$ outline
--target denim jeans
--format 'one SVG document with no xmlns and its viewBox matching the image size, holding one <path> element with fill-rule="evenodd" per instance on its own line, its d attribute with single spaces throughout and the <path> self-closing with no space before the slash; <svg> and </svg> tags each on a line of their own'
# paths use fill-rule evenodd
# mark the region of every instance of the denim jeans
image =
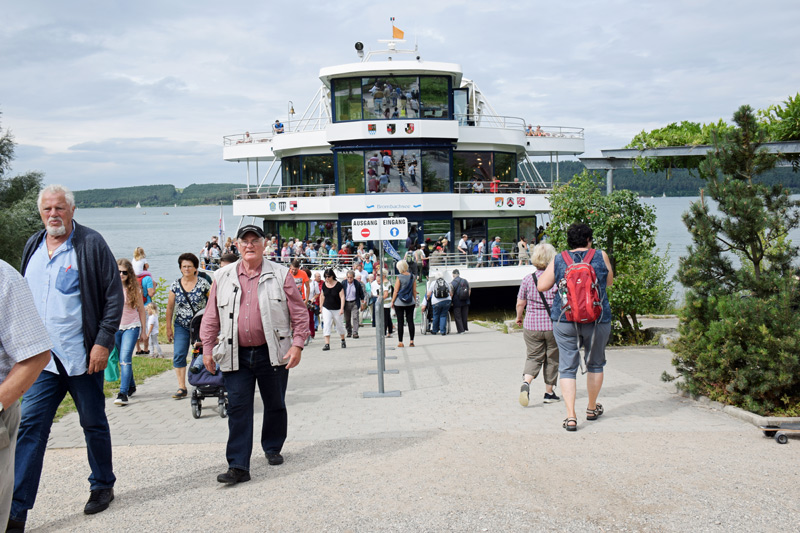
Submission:
<svg viewBox="0 0 800 533">
<path fill-rule="evenodd" d="M 228 394 L 228 420 L 229 432 L 226 455 L 229 467 L 249 471 L 253 443 L 254 421 L 254 400 L 256 382 L 264 405 L 261 440 L 261 446 L 265 453 L 279 453 L 286 439 L 287 433 L 287 412 L 285 404 L 285 396 L 289 373 L 285 366 L 271 366 L 267 345 L 257 347 L 240 347 L 238 355 L 239 371 L 223 372 L 224 384 Z"/>
<path fill-rule="evenodd" d="M 55 358 L 59 374 L 43 371 L 24 396 L 16 449 L 14 493 L 10 517 L 15 520 L 26 521 L 28 511 L 34 506 L 42 469 L 44 456 L 54 416 L 59 405 L 68 391 L 75 403 L 87 445 L 87 453 L 91 473 L 89 477 L 90 490 L 112 488 L 117 480 L 113 472 L 111 437 L 105 410 L 105 399 L 103 391 L 104 372 L 74 376 L 68 376 L 60 362 Z"/>
<path fill-rule="evenodd" d="M 447 324 L 448 316 L 451 300 L 449 300 L 439 302 L 433 305 L 432 334 L 440 333 L 447 333 Z"/>
<path fill-rule="evenodd" d="M 180 325 L 175 323 L 173 328 L 174 336 L 174 344 L 173 367 L 176 368 L 183 368 L 187 366 L 187 357 L 190 341 L 190 334 L 189 330 Z"/>
<path fill-rule="evenodd" d="M 130 329 L 117 331 L 115 339 L 115 345 L 119 352 L 120 372 L 120 393 L 127 395 L 130 389 L 135 387 L 135 383 L 133 375 L 132 362 L 133 351 L 140 333 L 140 327 Z"/>
</svg>

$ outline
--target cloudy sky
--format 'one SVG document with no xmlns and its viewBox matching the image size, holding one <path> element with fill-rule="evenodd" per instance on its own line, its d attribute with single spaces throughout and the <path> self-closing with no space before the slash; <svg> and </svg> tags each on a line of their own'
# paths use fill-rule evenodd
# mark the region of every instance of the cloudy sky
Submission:
<svg viewBox="0 0 800 533">
<path fill-rule="evenodd" d="M 423 59 L 461 63 L 465 76 L 476 81 L 499 114 L 522 117 L 527 123 L 585 127 L 587 155 L 599 155 L 599 149 L 623 147 L 635 133 L 683 120 L 706 122 L 729 118 L 741 103 L 762 109 L 800 91 L 800 50 L 795 33 L 800 21 L 800 3 L 795 0 L 696 0 L 692 1 L 574 0 L 567 2 L 532 0 L 410 0 L 402 2 L 274 2 L 55 0 L 0 2 L 0 118 L 2 128 L 11 130 L 18 145 L 12 171 L 43 170 L 46 183 L 62 183 L 76 189 L 169 183 L 182 187 L 192 183 L 245 181 L 243 166 L 222 161 L 222 135 L 267 130 L 276 117 L 285 119 L 289 99 L 300 114 L 319 88 L 319 67 L 357 61 L 352 44 L 361 40 L 369 50 L 378 48 L 377 40 L 389 36 L 391 15 L 412 42 L 416 37 Z"/>
</svg>

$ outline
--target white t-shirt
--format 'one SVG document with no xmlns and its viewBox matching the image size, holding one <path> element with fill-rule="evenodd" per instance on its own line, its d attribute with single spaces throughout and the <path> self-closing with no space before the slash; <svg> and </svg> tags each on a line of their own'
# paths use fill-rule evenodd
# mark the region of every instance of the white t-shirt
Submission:
<svg viewBox="0 0 800 533">
<path fill-rule="evenodd" d="M 371 285 L 371 292 L 374 297 L 379 298 L 380 294 L 379 295 L 380 288 L 377 282 L 373 282 Z M 391 308 L 391 303 L 392 295 L 390 292 L 385 299 L 383 304 L 384 308 Z M 386 280 L 383 284 L 383 290 L 388 291 L 392 288 L 391 284 Z"/>
<path fill-rule="evenodd" d="M 158 335 L 159 328 L 159 324 L 158 315 L 148 315 L 147 322 L 147 326 L 148 336 L 153 334 Z M 152 332 L 151 329 L 151 325 L 152 327 Z"/>
<path fill-rule="evenodd" d="M 132 263 L 133 268 L 135 276 L 139 276 L 144 269 L 144 265 L 147 263 L 146 258 L 143 258 L 138 260 L 134 260 Z"/>
</svg>

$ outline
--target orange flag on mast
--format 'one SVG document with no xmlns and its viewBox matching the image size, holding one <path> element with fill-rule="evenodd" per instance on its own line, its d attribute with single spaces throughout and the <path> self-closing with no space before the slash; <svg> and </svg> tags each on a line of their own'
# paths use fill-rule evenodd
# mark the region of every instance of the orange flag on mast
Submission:
<svg viewBox="0 0 800 533">
<path fill-rule="evenodd" d="M 401 39 L 401 41 L 404 37 L 404 32 L 395 26 L 393 24 L 393 38 L 396 39 Z"/>
</svg>

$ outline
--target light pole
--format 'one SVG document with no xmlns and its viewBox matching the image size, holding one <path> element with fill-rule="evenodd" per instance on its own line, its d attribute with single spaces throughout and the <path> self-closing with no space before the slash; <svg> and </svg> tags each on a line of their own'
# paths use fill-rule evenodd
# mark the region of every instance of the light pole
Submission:
<svg viewBox="0 0 800 533">
<path fill-rule="evenodd" d="M 289 101 L 287 105 L 288 127 L 289 132 L 291 128 L 291 118 L 295 113 L 295 111 L 293 107 L 293 102 Z"/>
</svg>

